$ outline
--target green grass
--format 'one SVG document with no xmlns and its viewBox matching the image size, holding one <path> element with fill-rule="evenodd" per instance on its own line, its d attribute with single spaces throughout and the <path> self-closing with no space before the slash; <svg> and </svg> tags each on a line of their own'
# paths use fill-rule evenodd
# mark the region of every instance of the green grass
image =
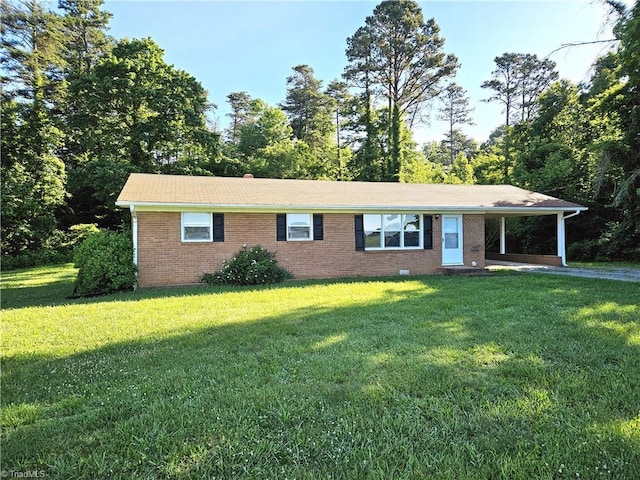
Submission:
<svg viewBox="0 0 640 480">
<path fill-rule="evenodd" d="M 611 261 L 607 262 L 586 262 L 572 261 L 568 263 L 568 267 L 589 269 L 598 270 L 636 270 L 640 269 L 640 264 L 633 262 L 615 262 Z"/>
<path fill-rule="evenodd" d="M 22 471 L 40 469 L 52 478 L 160 478 L 469 479 L 640 478 L 640 314 L 638 284 L 547 275 L 504 273 L 492 278 L 422 277 L 321 282 L 294 282 L 275 287 L 231 289 L 205 287 L 145 290 L 90 299 L 69 300 L 74 270 L 69 266 L 2 274 L 2 470 Z"/>
</svg>

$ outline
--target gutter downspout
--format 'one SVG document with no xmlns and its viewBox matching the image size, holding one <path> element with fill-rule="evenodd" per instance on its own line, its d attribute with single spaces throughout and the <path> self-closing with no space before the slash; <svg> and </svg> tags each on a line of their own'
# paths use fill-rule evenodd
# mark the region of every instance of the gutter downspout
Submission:
<svg viewBox="0 0 640 480">
<path fill-rule="evenodd" d="M 135 209 L 134 205 L 130 205 L 130 209 L 132 221 L 132 232 L 133 252 L 133 256 L 132 260 L 134 265 L 137 267 L 138 265 L 138 257 L 137 253 L 138 247 L 138 224 L 137 213 Z M 138 273 L 136 267 L 136 279 Z"/>
<path fill-rule="evenodd" d="M 567 267 L 566 258 L 566 247 L 565 224 L 565 220 L 572 217 L 579 215 L 581 212 L 581 210 L 576 210 L 575 212 L 569 215 L 565 216 L 563 211 L 557 214 L 557 243 L 558 255 L 561 259 L 562 266 Z"/>
</svg>

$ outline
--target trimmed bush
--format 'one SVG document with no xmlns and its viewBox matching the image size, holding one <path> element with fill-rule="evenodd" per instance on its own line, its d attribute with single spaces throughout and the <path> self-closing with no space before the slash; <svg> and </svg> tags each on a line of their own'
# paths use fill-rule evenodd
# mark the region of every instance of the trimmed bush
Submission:
<svg viewBox="0 0 640 480">
<path fill-rule="evenodd" d="M 136 267 L 132 262 L 133 246 L 129 234 L 104 230 L 91 235 L 82 242 L 74 251 L 74 264 L 79 270 L 74 289 L 74 296 L 93 296 L 121 291 L 130 290 L 134 287 L 136 280 Z"/>
<path fill-rule="evenodd" d="M 210 285 L 232 284 L 233 285 L 253 285 L 260 284 L 279 283 L 286 279 L 292 278 L 292 274 L 285 269 L 277 265 L 275 258 L 275 254 L 257 245 L 248 249 L 245 244 L 237 255 L 232 259 L 228 261 L 224 261 L 222 270 L 212 273 L 206 273 L 202 275 L 201 281 Z"/>
</svg>

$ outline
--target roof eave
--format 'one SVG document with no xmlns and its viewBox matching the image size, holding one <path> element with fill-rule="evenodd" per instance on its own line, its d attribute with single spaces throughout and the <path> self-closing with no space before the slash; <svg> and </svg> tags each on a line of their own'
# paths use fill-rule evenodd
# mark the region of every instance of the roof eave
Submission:
<svg viewBox="0 0 640 480">
<path fill-rule="evenodd" d="M 419 205 L 285 205 L 221 204 L 181 203 L 144 202 L 117 200 L 116 206 L 124 208 L 133 208 L 138 211 L 159 211 L 214 210 L 227 212 L 277 213 L 293 211 L 345 213 L 380 212 L 386 211 L 401 212 L 410 212 L 414 211 L 444 213 L 448 212 L 458 213 L 518 215 L 529 214 L 551 214 L 561 212 L 568 212 L 585 211 L 589 208 L 577 205 L 571 206 L 536 207 L 532 206 L 455 206 Z"/>
</svg>

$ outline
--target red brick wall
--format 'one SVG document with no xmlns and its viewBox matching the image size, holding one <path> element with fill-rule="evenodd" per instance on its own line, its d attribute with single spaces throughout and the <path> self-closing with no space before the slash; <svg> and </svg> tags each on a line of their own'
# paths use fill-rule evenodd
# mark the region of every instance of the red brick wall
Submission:
<svg viewBox="0 0 640 480">
<path fill-rule="evenodd" d="M 463 253 L 465 266 L 472 266 L 472 262 L 475 261 L 477 267 L 485 267 L 485 220 L 484 215 L 463 215 Z"/>
<path fill-rule="evenodd" d="M 520 254 L 508 253 L 504 254 L 494 253 L 487 253 L 485 258 L 493 260 L 522 263 L 527 263 L 539 265 L 562 266 L 562 261 L 561 257 L 553 255 Z"/>
<path fill-rule="evenodd" d="M 433 226 L 434 250 L 378 251 L 355 251 L 354 214 L 323 214 L 324 239 L 320 241 L 304 241 L 292 242 L 276 241 L 276 214 L 266 214 L 224 213 L 225 242 L 181 242 L 181 214 L 177 212 L 138 212 L 138 261 L 140 286 L 174 285 L 197 283 L 201 274 L 218 270 L 222 267 L 222 262 L 232 257 L 243 245 L 252 246 L 258 244 L 275 253 L 279 264 L 293 273 L 295 278 L 323 278 L 357 276 L 397 275 L 401 269 L 410 270 L 411 274 L 434 273 L 441 264 L 441 219 L 434 219 Z M 474 259 L 480 267 L 484 265 L 484 217 L 480 215 L 464 215 L 464 264 L 469 266 Z"/>
</svg>

